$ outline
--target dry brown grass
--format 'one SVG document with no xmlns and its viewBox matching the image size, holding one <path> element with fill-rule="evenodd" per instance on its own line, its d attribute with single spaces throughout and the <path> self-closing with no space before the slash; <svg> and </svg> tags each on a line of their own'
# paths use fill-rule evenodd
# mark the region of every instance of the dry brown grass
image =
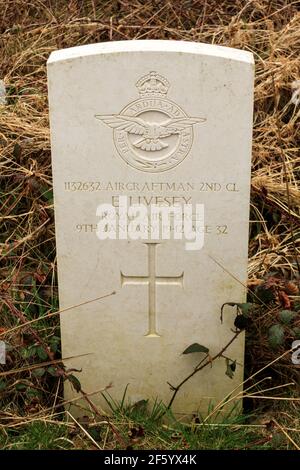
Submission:
<svg viewBox="0 0 300 470">
<path fill-rule="evenodd" d="M 268 347 L 266 336 L 268 329 L 277 319 L 279 310 L 283 308 L 299 308 L 299 249 L 300 203 L 299 182 L 300 160 L 299 147 L 300 137 L 299 130 L 300 104 L 292 99 L 294 82 L 300 79 L 300 2 L 284 0 L 240 0 L 233 2 L 226 0 L 150 0 L 88 1 L 70 0 L 0 0 L 0 78 L 4 79 L 7 91 L 7 104 L 0 107 L 0 290 L 2 299 L 9 300 L 1 304 L 0 334 L 19 323 L 21 311 L 27 321 L 55 310 L 57 306 L 55 251 L 51 181 L 50 147 L 47 99 L 46 62 L 49 55 L 55 49 L 103 41 L 137 39 L 170 39 L 203 42 L 244 49 L 253 52 L 256 62 L 255 100 L 250 239 L 249 252 L 249 279 L 251 290 L 272 275 L 275 279 L 272 288 L 276 290 L 275 300 L 269 309 L 256 309 L 249 336 L 248 351 L 249 370 L 253 372 L 290 346 L 293 336 L 287 335 L 285 346 L 275 352 Z M 10 413 L 15 413 L 20 403 L 28 412 L 52 403 L 57 384 L 34 376 L 18 374 L 8 385 L 2 398 Z M 9 334 L 7 338 L 12 346 L 7 367 L 29 365 L 33 359 L 21 358 L 19 352 L 37 341 L 30 330 Z M 27 380 L 30 387 L 43 392 L 43 399 L 25 397 L 15 387 L 20 379 Z M 290 377 L 297 378 L 297 371 L 287 359 L 274 367 L 283 380 Z M 56 329 L 55 319 L 52 323 L 43 321 L 36 328 L 37 333 L 46 343 Z M 286 289 L 286 281 L 292 281 L 293 289 Z"/>
</svg>

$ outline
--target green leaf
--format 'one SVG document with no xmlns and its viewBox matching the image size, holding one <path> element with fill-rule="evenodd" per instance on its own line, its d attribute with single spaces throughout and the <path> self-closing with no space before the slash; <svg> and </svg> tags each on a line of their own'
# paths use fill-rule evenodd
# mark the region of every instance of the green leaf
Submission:
<svg viewBox="0 0 300 470">
<path fill-rule="evenodd" d="M 60 337 L 56 336 L 52 336 L 50 339 L 50 343 L 53 344 L 51 343 L 59 344 L 60 342 Z"/>
<path fill-rule="evenodd" d="M 97 427 L 89 428 L 88 429 L 88 433 L 97 443 L 97 441 L 101 441 L 101 429 L 98 425 Z"/>
<path fill-rule="evenodd" d="M 34 370 L 33 369 L 32 375 L 35 377 L 42 377 L 45 373 L 45 368 L 38 368 Z"/>
<path fill-rule="evenodd" d="M 277 348 L 283 344 L 284 340 L 284 330 L 283 326 L 279 324 L 275 324 L 269 328 L 268 334 L 268 338 L 269 344 L 272 348 Z"/>
<path fill-rule="evenodd" d="M 300 339 L 300 328 L 298 327 L 294 327 L 292 330 L 293 335 L 296 339 Z"/>
<path fill-rule="evenodd" d="M 36 351 L 38 356 L 41 360 L 45 360 L 48 359 L 48 355 L 44 348 L 45 347 L 40 346 L 38 347 L 37 347 Z"/>
<path fill-rule="evenodd" d="M 27 385 L 23 383 L 19 383 L 15 385 L 17 386 L 15 387 L 17 391 L 23 391 L 27 389 Z"/>
<path fill-rule="evenodd" d="M 226 358 L 226 370 L 225 374 L 231 379 L 234 377 L 234 373 L 236 369 L 236 360 L 234 361 L 232 361 L 228 358 Z"/>
<path fill-rule="evenodd" d="M 20 354 L 23 359 L 26 359 L 30 357 L 30 352 L 29 348 L 23 348 L 20 350 Z"/>
<path fill-rule="evenodd" d="M 295 312 L 288 310 L 282 310 L 279 314 L 280 319 L 282 323 L 286 324 L 290 324 L 292 321 L 297 315 Z"/>
<path fill-rule="evenodd" d="M 76 392 L 79 393 L 81 390 L 81 385 L 79 380 L 73 375 L 69 375 L 68 378 L 70 381 Z"/>
<path fill-rule="evenodd" d="M 57 375 L 57 369 L 55 367 L 51 366 L 49 368 L 48 366 L 47 372 L 52 376 L 56 377 Z"/>
<path fill-rule="evenodd" d="M 34 346 L 30 346 L 26 348 L 23 348 L 20 352 L 22 358 L 24 359 L 28 359 L 34 356 L 35 356 L 36 352 L 37 352 L 37 348 Z"/>
<path fill-rule="evenodd" d="M 55 353 L 57 352 L 60 342 L 60 338 L 56 336 L 54 336 L 50 339 L 49 344 L 50 342 L 51 351 Z"/>
<path fill-rule="evenodd" d="M 201 352 L 207 354 L 209 351 L 210 350 L 206 347 L 197 343 L 194 343 L 187 348 L 186 348 L 182 354 L 188 354 L 197 352 Z"/>
<path fill-rule="evenodd" d="M 237 305 L 242 312 L 242 313 L 244 316 L 248 316 L 253 306 L 253 303 L 238 303 Z"/>
<path fill-rule="evenodd" d="M 26 391 L 26 394 L 30 397 L 40 397 L 41 395 L 40 391 L 37 390 L 33 388 L 29 387 Z"/>
<path fill-rule="evenodd" d="M 5 381 L 4 380 L 0 380 L 0 392 L 1 392 L 5 389 L 7 385 Z"/>
<path fill-rule="evenodd" d="M 42 197 L 50 203 L 52 204 L 53 202 L 53 190 L 51 189 L 46 188 L 42 188 Z"/>
</svg>

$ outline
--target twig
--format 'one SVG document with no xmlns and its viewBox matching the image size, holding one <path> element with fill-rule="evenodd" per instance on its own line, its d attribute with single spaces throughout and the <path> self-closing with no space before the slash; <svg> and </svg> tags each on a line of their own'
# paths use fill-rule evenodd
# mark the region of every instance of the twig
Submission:
<svg viewBox="0 0 300 470">
<path fill-rule="evenodd" d="M 68 311 L 79 307 L 105 298 L 111 296 L 115 294 L 115 291 L 112 292 L 104 295 L 81 303 L 70 306 L 60 310 L 32 320 L 23 322 L 23 324 L 17 326 L 5 331 L 6 332 L 0 333 L 0 338 L 15 331 L 42 320 L 51 318 L 55 316 L 57 316 Z"/>
<path fill-rule="evenodd" d="M 26 418 L 23 416 L 12 418 L 16 421 L 20 421 L 13 424 L 7 424 L 4 426 L 11 428 L 18 427 L 36 420 L 44 419 L 45 415 L 49 412 L 52 417 L 53 415 L 53 410 L 59 408 L 66 407 L 66 405 L 72 405 L 83 398 L 80 396 L 71 399 L 63 401 L 55 405 L 39 411 L 30 415 L 30 418 Z M 89 393 L 89 397 L 97 394 L 103 392 L 109 388 L 109 386 L 104 387 L 93 392 Z M 55 414 L 57 416 L 60 414 L 65 413 L 65 411 L 61 411 Z M 4 419 L 2 416 L 2 420 Z"/>
<path fill-rule="evenodd" d="M 30 371 L 44 367 L 57 365 L 62 364 L 66 361 L 70 360 L 71 359 L 82 357 L 89 355 L 91 354 L 89 353 L 86 354 L 73 356 L 60 359 L 47 361 L 35 364 L 32 364 L 28 366 L 3 372 L 0 372 L 0 377 L 5 377 L 19 373 Z"/>
<path fill-rule="evenodd" d="M 67 415 L 71 417 L 71 418 L 75 423 L 83 432 L 92 442 L 99 450 L 103 450 L 102 449 L 99 445 L 88 432 L 73 416 L 69 411 L 66 411 Z"/>
<path fill-rule="evenodd" d="M 185 379 L 180 382 L 176 387 L 169 384 L 173 390 L 173 394 L 169 403 L 166 409 L 170 409 L 175 399 L 178 392 L 183 385 L 191 378 L 197 373 L 213 362 L 217 359 L 221 357 L 222 357 L 223 354 L 234 341 L 242 332 L 244 330 L 238 330 L 230 340 L 221 350 L 221 351 L 214 356 L 209 358 L 204 364 L 200 365 L 194 369 L 194 371 L 188 375 Z"/>
<path fill-rule="evenodd" d="M 274 419 L 272 419 L 272 420 L 281 431 L 295 447 L 298 450 L 300 450 L 300 448 L 296 443 L 289 435 L 283 427 Z"/>
</svg>

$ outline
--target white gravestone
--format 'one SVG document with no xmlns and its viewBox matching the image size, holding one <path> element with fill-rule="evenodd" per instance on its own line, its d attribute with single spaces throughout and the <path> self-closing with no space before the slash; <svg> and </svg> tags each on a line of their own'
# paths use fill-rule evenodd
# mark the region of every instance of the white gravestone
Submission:
<svg viewBox="0 0 300 470">
<path fill-rule="evenodd" d="M 88 302 L 61 314 L 62 356 L 87 355 L 68 361 L 68 366 L 83 370 L 77 375 L 85 392 L 92 392 L 112 383 L 110 394 L 119 401 L 128 383 L 128 399 L 133 403 L 143 399 L 158 399 L 167 404 L 173 395 L 168 382 L 175 386 L 189 374 L 202 358 L 201 353 L 181 355 L 189 345 L 196 342 L 208 347 L 212 356 L 218 353 L 233 335 L 234 310 L 228 309 L 220 323 L 220 308 L 226 302 L 245 302 L 246 289 L 249 213 L 249 201 L 253 92 L 253 58 L 251 53 L 224 47 L 178 41 L 126 41 L 90 45 L 52 52 L 48 62 L 49 92 L 60 310 Z M 120 230 L 113 222 L 107 226 L 107 239 L 99 240 L 99 204 L 110 204 L 118 215 L 124 200 L 128 206 L 140 204 L 165 207 L 204 204 L 204 224 L 199 228 L 204 239 L 204 247 L 188 247 L 187 240 L 171 230 L 170 239 L 152 237 L 151 223 L 141 237 L 131 237 L 126 233 L 132 219 L 120 221 Z M 172 409 L 178 413 L 206 412 L 210 403 L 219 401 L 243 381 L 244 338 L 241 334 L 225 354 L 239 362 L 233 379 L 225 375 L 225 359 L 220 359 L 196 375 L 181 388 Z M 99 393 L 93 400 L 101 406 L 106 404 Z M 76 395 L 67 385 L 66 398 Z M 89 302 L 113 291 L 115 295 Z"/>
</svg>

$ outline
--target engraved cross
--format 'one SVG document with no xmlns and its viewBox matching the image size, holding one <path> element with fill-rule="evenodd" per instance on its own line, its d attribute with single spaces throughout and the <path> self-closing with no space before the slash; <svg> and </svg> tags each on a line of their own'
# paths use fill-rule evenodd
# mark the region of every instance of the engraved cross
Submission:
<svg viewBox="0 0 300 470">
<path fill-rule="evenodd" d="M 149 324 L 148 333 L 144 336 L 153 337 L 158 337 L 161 336 L 157 333 L 156 318 L 157 311 L 156 306 L 156 285 L 175 286 L 183 287 L 184 272 L 177 276 L 156 276 L 156 248 L 159 243 L 145 243 L 148 248 L 148 276 L 130 276 L 124 275 L 121 270 L 121 283 L 122 287 L 128 285 L 148 285 L 148 308 Z"/>
</svg>

